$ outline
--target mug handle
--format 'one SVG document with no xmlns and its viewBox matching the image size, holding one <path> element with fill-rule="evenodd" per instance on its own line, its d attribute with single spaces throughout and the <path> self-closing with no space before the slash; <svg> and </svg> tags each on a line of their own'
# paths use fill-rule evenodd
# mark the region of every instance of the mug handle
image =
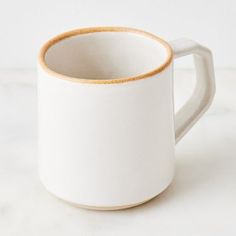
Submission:
<svg viewBox="0 0 236 236">
<path fill-rule="evenodd" d="M 179 39 L 169 43 L 173 50 L 174 54 L 174 58 L 177 58 L 191 54 L 193 54 L 196 73 L 196 85 L 193 93 L 189 100 L 185 104 L 177 113 L 175 116 L 175 136 L 176 144 L 182 138 L 199 119 L 206 111 L 211 104 L 215 93 L 215 86 L 214 71 L 213 60 L 211 52 L 209 49 L 191 40 L 187 39 Z"/>
</svg>

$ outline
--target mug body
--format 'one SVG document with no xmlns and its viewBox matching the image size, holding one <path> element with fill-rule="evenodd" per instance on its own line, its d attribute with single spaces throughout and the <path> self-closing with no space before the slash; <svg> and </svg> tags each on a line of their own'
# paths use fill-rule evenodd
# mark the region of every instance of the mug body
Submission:
<svg viewBox="0 0 236 236">
<path fill-rule="evenodd" d="M 125 28 L 106 27 L 108 28 L 92 28 L 72 31 L 59 36 L 45 44 L 40 53 L 38 68 L 38 108 L 39 160 L 39 172 L 40 178 L 47 190 L 63 200 L 84 207 L 96 209 L 119 209 L 138 205 L 154 197 L 164 190 L 171 182 L 174 172 L 174 135 L 172 73 L 172 52 L 167 43 L 157 37 L 141 31 Z"/>
</svg>

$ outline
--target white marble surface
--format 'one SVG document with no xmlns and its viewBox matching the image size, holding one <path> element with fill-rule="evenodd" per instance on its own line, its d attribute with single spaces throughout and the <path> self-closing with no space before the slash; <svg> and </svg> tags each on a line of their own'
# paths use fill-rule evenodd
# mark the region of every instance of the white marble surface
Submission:
<svg viewBox="0 0 236 236">
<path fill-rule="evenodd" d="M 176 147 L 176 175 L 172 184 L 163 194 L 146 204 L 129 210 L 109 212 L 90 211 L 76 208 L 66 204 L 47 193 L 40 183 L 37 175 L 36 122 L 36 74 L 34 70 L 0 70 L 0 236 L 17 235 L 24 236 L 45 235 L 55 235 L 59 236 L 74 235 L 168 235 L 209 236 L 236 235 L 236 70 L 220 70 L 216 71 L 217 83 L 217 91 L 213 106 L 201 120 L 184 138 Z M 176 105 L 179 107 L 191 92 L 193 83 L 193 72 L 189 70 L 176 71 L 175 83 L 176 87 Z"/>
</svg>

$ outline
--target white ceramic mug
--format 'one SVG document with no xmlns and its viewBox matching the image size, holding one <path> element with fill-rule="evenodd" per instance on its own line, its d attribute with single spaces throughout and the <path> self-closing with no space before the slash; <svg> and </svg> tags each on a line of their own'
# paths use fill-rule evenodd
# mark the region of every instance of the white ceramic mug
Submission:
<svg viewBox="0 0 236 236">
<path fill-rule="evenodd" d="M 86 208 L 99 209 L 119 209 L 131 207 L 150 200 L 164 190 L 170 183 L 174 174 L 174 153 L 175 145 L 202 115 L 210 105 L 214 96 L 215 89 L 213 64 L 211 52 L 206 48 L 193 41 L 185 39 L 178 40 L 168 43 L 152 34 L 135 29 L 120 27 L 97 27 L 80 29 L 64 33 L 48 41 L 40 51 L 38 69 L 39 153 L 39 167 L 40 179 L 49 192 L 64 200 Z M 190 54 L 194 54 L 197 79 L 196 88 L 191 98 L 176 115 L 174 115 L 173 100 L 173 59 Z"/>
</svg>

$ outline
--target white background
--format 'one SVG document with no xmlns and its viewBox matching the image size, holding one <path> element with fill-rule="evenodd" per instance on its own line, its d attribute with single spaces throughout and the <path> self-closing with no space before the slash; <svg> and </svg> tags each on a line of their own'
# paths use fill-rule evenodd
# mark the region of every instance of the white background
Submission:
<svg viewBox="0 0 236 236">
<path fill-rule="evenodd" d="M 117 25 L 134 27 L 146 30 L 156 34 L 167 40 L 171 40 L 181 37 L 187 37 L 198 41 L 212 49 L 217 67 L 236 67 L 236 0 L 125 0 L 116 1 L 112 0 L 42 0 L 38 1 L 32 0 L 0 0 L 0 68 L 16 67 L 20 68 L 35 67 L 38 49 L 43 42 L 56 34 L 72 29 L 80 27 L 103 25 Z M 186 68 L 190 65 L 189 60 L 185 60 L 179 65 Z"/>
</svg>

